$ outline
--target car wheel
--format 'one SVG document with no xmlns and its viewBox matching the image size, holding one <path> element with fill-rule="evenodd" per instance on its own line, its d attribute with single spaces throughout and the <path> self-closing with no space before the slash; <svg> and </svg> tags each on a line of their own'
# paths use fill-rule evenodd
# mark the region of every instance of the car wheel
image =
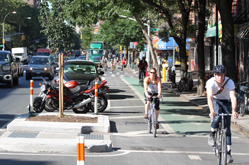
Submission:
<svg viewBox="0 0 249 165">
<path fill-rule="evenodd" d="M 19 83 L 19 77 L 15 77 L 17 78 L 14 78 L 13 83 L 14 85 L 18 85 Z"/>
<path fill-rule="evenodd" d="M 7 87 L 12 88 L 13 86 L 13 77 L 11 75 L 11 79 L 8 83 L 7 81 Z"/>
</svg>

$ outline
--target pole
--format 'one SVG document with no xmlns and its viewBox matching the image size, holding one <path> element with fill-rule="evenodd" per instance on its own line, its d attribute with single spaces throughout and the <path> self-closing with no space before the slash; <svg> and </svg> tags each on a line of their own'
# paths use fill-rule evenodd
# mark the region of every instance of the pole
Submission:
<svg viewBox="0 0 249 165">
<path fill-rule="evenodd" d="M 33 110 L 33 80 L 30 80 L 30 105 L 29 112 L 30 114 Z"/>
<path fill-rule="evenodd" d="M 78 140 L 77 147 L 77 165 L 84 165 L 85 157 L 84 142 L 84 138 L 81 134 L 81 136 L 78 136 L 77 139 Z"/>
<path fill-rule="evenodd" d="M 147 61 L 150 69 L 150 52 L 149 41 L 147 41 Z M 148 37 L 150 41 L 150 20 L 148 20 Z"/>
<path fill-rule="evenodd" d="M 62 118 L 63 110 L 63 53 L 59 54 L 59 118 Z"/>
<path fill-rule="evenodd" d="M 173 67 L 175 64 L 175 41 L 173 37 Z"/>
<path fill-rule="evenodd" d="M 95 83 L 95 95 L 94 108 L 94 115 L 97 115 L 98 113 L 98 80 L 96 80 Z"/>
<path fill-rule="evenodd" d="M 216 64 L 214 65 L 218 65 L 218 47 L 219 43 L 217 42 L 219 42 L 219 38 L 218 25 L 218 12 L 217 3 L 216 5 Z"/>
<path fill-rule="evenodd" d="M 2 43 L 3 41 L 3 46 L 2 50 L 4 51 L 5 49 L 5 45 L 4 47 L 5 42 L 4 31 L 4 20 L 3 23 L 3 36 Z"/>
</svg>

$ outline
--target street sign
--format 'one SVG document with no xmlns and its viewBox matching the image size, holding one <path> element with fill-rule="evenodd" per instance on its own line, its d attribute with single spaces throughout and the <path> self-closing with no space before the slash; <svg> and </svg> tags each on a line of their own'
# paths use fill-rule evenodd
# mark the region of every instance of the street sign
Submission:
<svg viewBox="0 0 249 165">
<path fill-rule="evenodd" d="M 157 31 L 157 28 L 151 28 L 151 31 Z"/>
<path fill-rule="evenodd" d="M 3 47 L 3 45 L 0 45 L 0 47 Z"/>
</svg>

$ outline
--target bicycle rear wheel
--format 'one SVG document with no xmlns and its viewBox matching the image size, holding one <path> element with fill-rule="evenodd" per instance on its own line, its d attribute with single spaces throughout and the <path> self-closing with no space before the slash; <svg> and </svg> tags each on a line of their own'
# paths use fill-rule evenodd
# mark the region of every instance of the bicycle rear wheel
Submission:
<svg viewBox="0 0 249 165">
<path fill-rule="evenodd" d="M 147 124 L 148 132 L 151 133 L 152 125 L 151 118 L 151 114 L 149 109 L 148 115 Z"/>
<path fill-rule="evenodd" d="M 142 71 L 140 84 L 143 88 L 144 85 L 143 83 L 144 81 L 144 73 Z"/>
<path fill-rule="evenodd" d="M 157 126 L 156 114 L 156 110 L 154 108 L 153 113 L 153 121 L 152 119 L 153 123 L 153 136 L 156 137 L 157 130 L 156 126 Z"/>
</svg>

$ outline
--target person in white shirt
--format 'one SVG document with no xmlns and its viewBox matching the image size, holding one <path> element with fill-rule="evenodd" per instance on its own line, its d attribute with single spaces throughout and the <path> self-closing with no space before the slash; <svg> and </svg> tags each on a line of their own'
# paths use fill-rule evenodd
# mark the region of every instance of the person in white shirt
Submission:
<svg viewBox="0 0 249 165">
<path fill-rule="evenodd" d="M 206 86 L 207 96 L 207 100 L 210 111 L 209 117 L 213 119 L 213 121 L 211 127 L 211 131 L 210 135 L 208 139 L 208 143 L 210 146 L 214 146 L 214 138 L 216 133 L 216 129 L 218 128 L 221 117 L 219 116 L 215 116 L 215 114 L 227 113 L 228 114 L 232 113 L 234 118 L 237 118 L 238 114 L 236 110 L 237 101 L 235 93 L 235 86 L 234 81 L 225 76 L 226 72 L 226 68 L 222 65 L 216 65 L 213 70 L 214 76 L 207 81 Z M 227 153 L 228 163 L 234 162 L 233 161 L 233 159 L 231 155 L 231 132 L 230 128 L 231 120 L 231 116 L 225 116 L 225 126 L 227 129 L 226 135 L 227 137 Z"/>
</svg>

